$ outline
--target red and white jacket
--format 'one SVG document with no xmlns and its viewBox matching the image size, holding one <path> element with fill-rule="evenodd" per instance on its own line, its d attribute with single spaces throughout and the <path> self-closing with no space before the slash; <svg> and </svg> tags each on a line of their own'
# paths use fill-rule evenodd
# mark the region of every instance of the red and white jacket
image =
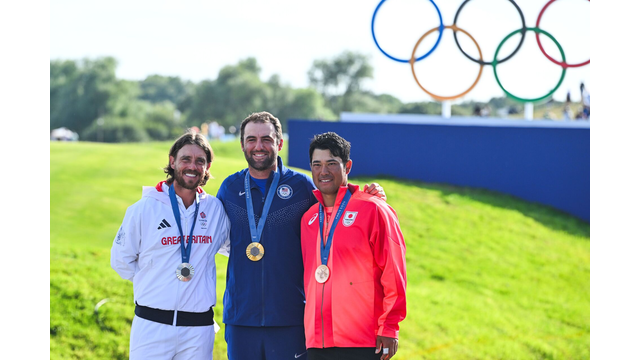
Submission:
<svg viewBox="0 0 640 360">
<path fill-rule="evenodd" d="M 138 304 L 158 309 L 194 312 L 205 312 L 216 304 L 216 273 L 215 254 L 219 253 L 228 256 L 230 224 L 222 203 L 199 187 L 197 193 L 199 200 L 199 209 L 197 214 L 195 203 L 186 208 L 181 198 L 177 196 L 181 225 L 186 244 L 193 225 L 193 242 L 189 261 L 195 268 L 194 278 L 187 282 L 179 281 L 176 277 L 176 268 L 182 263 L 181 250 L 181 235 L 174 216 L 166 181 L 162 181 L 154 187 L 143 187 L 142 199 L 127 208 L 122 224 L 114 240 L 111 250 L 111 266 L 122 278 L 133 282 L 134 301 Z"/>
<path fill-rule="evenodd" d="M 348 347 L 375 347 L 377 335 L 398 338 L 399 324 L 406 316 L 406 247 L 396 213 L 385 201 L 361 191 L 357 185 L 350 184 L 340 188 L 333 209 L 338 209 L 346 191 L 352 191 L 351 198 L 335 230 L 327 265 L 330 270 L 330 277 L 324 284 L 316 282 L 315 275 L 316 268 L 321 265 L 318 203 L 306 212 L 301 221 L 301 235 L 304 269 L 304 285 L 306 300 L 304 319 L 307 348 Z M 319 190 L 313 190 L 321 204 L 323 200 Z M 325 215 L 325 221 L 330 226 L 334 220 Z M 328 229 L 322 231 L 326 241 Z"/>
</svg>

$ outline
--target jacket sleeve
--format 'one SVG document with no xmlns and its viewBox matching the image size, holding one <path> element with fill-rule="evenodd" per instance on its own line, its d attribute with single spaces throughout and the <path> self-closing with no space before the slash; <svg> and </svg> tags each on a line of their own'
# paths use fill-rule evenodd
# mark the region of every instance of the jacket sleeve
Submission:
<svg viewBox="0 0 640 360">
<path fill-rule="evenodd" d="M 219 232 L 222 239 L 222 243 L 220 248 L 217 253 L 228 257 L 230 254 L 230 221 L 223 207 L 222 209 L 222 214 L 221 218 L 219 222 Z"/>
<path fill-rule="evenodd" d="M 141 217 L 138 209 L 140 204 L 135 204 L 127 209 L 123 222 L 120 227 L 112 245 L 111 252 L 111 266 L 123 279 L 133 281 L 133 278 L 139 270 L 138 260 L 141 241 Z"/>
<path fill-rule="evenodd" d="M 377 335 L 387 337 L 398 338 L 399 332 L 399 324 L 406 316 L 406 287 L 407 283 L 406 268 L 406 247 L 396 214 L 393 209 L 385 204 L 379 204 L 374 225 L 377 230 L 373 232 L 371 241 L 373 246 L 374 260 L 380 271 L 380 280 L 383 290 L 382 312 L 378 319 L 378 326 Z"/>
<path fill-rule="evenodd" d="M 226 206 L 225 201 L 227 185 L 229 177 L 223 181 L 223 182 L 219 188 L 216 196 L 218 200 L 220 200 L 222 206 L 223 218 L 219 223 L 221 232 L 223 230 L 223 241 L 218 253 L 228 257 L 230 254 L 230 220 L 226 212 Z"/>
</svg>

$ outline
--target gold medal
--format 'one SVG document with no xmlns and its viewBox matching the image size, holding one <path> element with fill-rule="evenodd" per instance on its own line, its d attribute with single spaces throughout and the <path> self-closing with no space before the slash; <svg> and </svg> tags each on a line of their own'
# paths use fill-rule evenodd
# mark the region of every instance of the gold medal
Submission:
<svg viewBox="0 0 640 360">
<path fill-rule="evenodd" d="M 319 266 L 318 266 L 315 272 L 315 278 L 318 283 L 324 283 L 328 280 L 330 273 L 330 272 L 329 268 L 325 265 L 321 265 Z"/>
<path fill-rule="evenodd" d="M 194 267 L 191 264 L 187 263 L 181 263 L 176 270 L 176 275 L 178 279 L 179 280 L 185 282 L 191 280 L 195 273 Z"/>
<path fill-rule="evenodd" d="M 253 242 L 248 245 L 246 250 L 246 254 L 249 259 L 253 261 L 259 261 L 264 255 L 264 247 L 258 242 Z"/>
</svg>

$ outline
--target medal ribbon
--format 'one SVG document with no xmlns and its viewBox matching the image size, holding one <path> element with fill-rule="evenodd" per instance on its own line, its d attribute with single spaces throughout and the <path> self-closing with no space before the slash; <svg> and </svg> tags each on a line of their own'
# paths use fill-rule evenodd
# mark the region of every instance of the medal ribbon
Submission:
<svg viewBox="0 0 640 360">
<path fill-rule="evenodd" d="M 329 234 L 327 239 L 326 246 L 324 243 L 323 229 L 324 225 L 324 209 L 322 205 L 323 204 L 319 204 L 319 220 L 320 236 L 321 240 L 320 244 L 321 248 L 321 260 L 323 265 L 327 265 L 331 246 L 335 228 L 341 219 L 344 211 L 349 201 L 351 196 L 351 192 L 347 189 L 343 199 L 334 217 Z"/>
<path fill-rule="evenodd" d="M 264 204 L 262 214 L 256 227 L 252 200 L 251 200 L 250 177 L 249 171 L 247 170 L 244 183 L 246 203 L 247 207 L 249 224 L 251 234 L 252 242 L 260 242 L 262 232 L 264 228 L 269 209 L 273 200 L 280 177 L 280 173 L 276 171 L 275 173 Z"/>
<path fill-rule="evenodd" d="M 169 193 L 172 207 L 174 215 L 180 234 L 182 262 L 185 263 L 189 263 L 190 254 L 191 250 L 191 246 L 193 242 L 193 233 L 197 219 L 199 206 L 199 198 L 196 193 L 195 203 L 196 207 L 194 217 L 194 221 L 191 229 L 191 233 L 189 238 L 187 241 L 187 246 L 185 247 L 185 241 L 183 233 L 181 226 L 181 220 L 179 208 L 175 191 L 174 187 L 173 182 L 169 189 Z"/>
</svg>

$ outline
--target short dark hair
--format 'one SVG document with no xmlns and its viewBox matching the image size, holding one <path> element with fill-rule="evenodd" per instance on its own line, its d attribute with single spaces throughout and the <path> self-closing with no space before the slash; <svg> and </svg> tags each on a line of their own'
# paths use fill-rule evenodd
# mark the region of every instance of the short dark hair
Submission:
<svg viewBox="0 0 640 360">
<path fill-rule="evenodd" d="M 241 124 L 241 143 L 244 144 L 244 134 L 246 125 L 250 122 L 261 123 L 269 123 L 273 124 L 276 134 L 276 141 L 283 139 L 282 128 L 280 120 L 270 113 L 265 111 L 253 113 L 243 120 Z"/>
<path fill-rule="evenodd" d="M 327 132 L 325 133 L 315 135 L 311 142 L 309 150 L 309 158 L 311 164 L 314 150 L 318 149 L 321 150 L 329 150 L 333 156 L 338 156 L 345 165 L 350 159 L 350 150 L 351 144 L 346 140 L 334 132 Z"/>
<path fill-rule="evenodd" d="M 207 163 L 211 163 L 214 159 L 214 153 L 207 139 L 201 134 L 190 129 L 175 141 L 169 152 L 169 156 L 176 158 L 180 149 L 186 145 L 197 145 L 205 152 L 207 159 Z M 173 181 L 174 175 L 174 170 L 171 166 L 171 161 L 169 158 L 169 164 L 164 168 L 169 184 Z M 199 185 L 204 187 L 211 176 L 209 170 L 205 170 L 205 174 L 203 179 Z"/>
</svg>

